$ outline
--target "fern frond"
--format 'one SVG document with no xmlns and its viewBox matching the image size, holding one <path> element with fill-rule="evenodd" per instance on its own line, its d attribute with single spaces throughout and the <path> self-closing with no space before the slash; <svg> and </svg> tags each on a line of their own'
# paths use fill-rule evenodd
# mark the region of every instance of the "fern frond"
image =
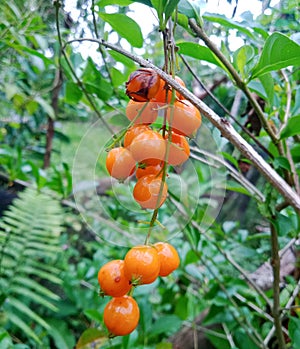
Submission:
<svg viewBox="0 0 300 349">
<path fill-rule="evenodd" d="M 36 311 L 42 307 L 55 312 L 58 308 L 52 303 L 60 298 L 57 295 L 43 285 L 40 281 L 44 280 L 48 283 L 61 284 L 62 280 L 58 277 L 61 270 L 53 265 L 57 260 L 57 256 L 61 251 L 59 240 L 64 214 L 59 202 L 42 193 L 38 193 L 33 190 L 28 189 L 20 193 L 19 198 L 14 201 L 9 210 L 5 212 L 0 224 L 0 298 L 3 308 L 10 322 L 19 328 L 28 336 L 39 342 L 39 338 L 25 321 L 26 317 L 32 323 L 37 323 L 46 329 L 50 327 Z"/>
</svg>

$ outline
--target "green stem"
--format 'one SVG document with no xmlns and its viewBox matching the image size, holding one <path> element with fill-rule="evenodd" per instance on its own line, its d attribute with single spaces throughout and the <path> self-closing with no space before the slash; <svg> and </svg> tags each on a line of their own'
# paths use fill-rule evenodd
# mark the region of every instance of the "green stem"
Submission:
<svg viewBox="0 0 300 349">
<path fill-rule="evenodd" d="M 272 313 L 274 320 L 274 324 L 275 328 L 276 336 L 278 340 L 278 349 L 284 349 L 286 348 L 283 331 L 282 330 L 281 318 L 280 303 L 280 260 L 279 249 L 278 236 L 276 228 L 273 223 L 270 224 L 271 232 L 271 264 L 273 271 L 273 302 Z M 277 219 L 274 216 L 273 219 Z"/>
</svg>

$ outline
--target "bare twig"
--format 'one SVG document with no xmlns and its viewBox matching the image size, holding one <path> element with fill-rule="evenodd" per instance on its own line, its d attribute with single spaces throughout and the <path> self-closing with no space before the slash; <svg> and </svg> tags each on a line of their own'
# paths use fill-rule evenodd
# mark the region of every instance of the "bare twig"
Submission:
<svg viewBox="0 0 300 349">
<path fill-rule="evenodd" d="M 265 197 L 251 182 L 232 166 L 230 164 L 220 157 L 212 154 L 207 151 L 191 146 L 190 148 L 191 150 L 201 154 L 214 160 L 220 164 L 224 166 L 229 170 L 229 174 L 238 182 L 250 192 L 248 193 L 250 193 L 255 196 L 257 200 L 263 202 L 265 201 Z M 197 160 L 202 161 L 202 158 L 197 157 L 195 154 L 191 153 L 191 157 L 196 159 Z"/>
</svg>

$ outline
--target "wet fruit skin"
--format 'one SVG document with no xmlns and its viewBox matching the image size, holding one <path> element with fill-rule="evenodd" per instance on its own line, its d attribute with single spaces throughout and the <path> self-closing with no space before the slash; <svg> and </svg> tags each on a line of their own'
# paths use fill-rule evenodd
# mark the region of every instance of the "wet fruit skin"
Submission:
<svg viewBox="0 0 300 349">
<path fill-rule="evenodd" d="M 165 201 L 167 197 L 168 188 L 165 182 L 163 184 L 161 196 L 159 202 L 159 196 L 162 184 L 162 180 L 161 176 L 151 175 L 145 175 L 138 180 L 133 190 L 133 196 L 135 200 L 142 208 L 149 209 L 155 209 L 160 207 Z"/>
<path fill-rule="evenodd" d="M 132 142 L 134 138 L 140 134 L 145 131 L 151 130 L 149 126 L 148 125 L 140 124 L 136 124 L 138 125 L 134 125 L 127 130 L 124 137 L 124 147 L 128 148 Z"/>
<path fill-rule="evenodd" d="M 107 295 L 114 297 L 120 297 L 128 293 L 131 288 L 131 284 L 130 280 L 125 277 L 124 270 L 124 260 L 112 260 L 101 267 L 98 273 L 98 282 L 100 286 L 102 292 Z"/>
<path fill-rule="evenodd" d="M 124 270 L 126 277 L 130 279 L 134 284 L 136 283 L 139 285 L 145 284 L 149 284 L 155 281 L 159 274 L 160 268 L 160 262 L 157 250 L 153 247 L 149 245 L 139 245 L 130 249 L 127 253 L 124 259 Z"/>
<path fill-rule="evenodd" d="M 128 97 L 137 102 L 145 102 L 150 100 L 154 98 L 160 86 L 160 78 L 158 74 L 152 69 L 148 68 L 142 68 L 135 71 L 129 76 L 129 80 L 126 83 L 126 93 Z"/>
<path fill-rule="evenodd" d="M 137 326 L 139 321 L 140 313 L 138 305 L 134 299 L 131 296 L 115 297 L 107 304 L 104 310 L 103 319 L 106 326 L 111 335 L 118 336 L 122 336 L 130 334 Z"/>
<path fill-rule="evenodd" d="M 157 105 L 156 103 L 146 102 L 143 103 L 134 101 L 135 100 L 130 100 L 127 105 L 126 110 L 126 115 L 129 120 L 134 122 L 134 124 L 152 124 L 157 119 L 158 113 Z"/>
<path fill-rule="evenodd" d="M 173 107 L 169 106 L 167 113 L 167 118 L 170 125 L 173 131 L 179 134 L 190 137 L 193 136 L 201 125 L 202 120 L 201 115 L 198 109 L 191 103 L 187 100 L 179 100 L 175 102 Z"/>
<path fill-rule="evenodd" d="M 170 244 L 166 242 L 159 242 L 154 244 L 154 247 L 157 249 L 160 260 L 160 265 L 161 265 L 160 269 L 159 276 L 163 276 L 161 277 L 167 276 L 175 270 L 177 269 L 180 263 L 180 259 L 178 254 L 175 248 Z"/>
<path fill-rule="evenodd" d="M 124 180 L 134 173 L 136 163 L 132 156 L 131 152 L 127 149 L 123 147 L 117 147 L 110 150 L 107 155 L 106 162 L 106 167 L 110 175 L 115 178 L 119 180 Z"/>
<path fill-rule="evenodd" d="M 188 143 L 185 137 L 174 132 L 172 132 L 171 136 L 171 140 L 169 148 L 168 158 L 167 161 L 169 165 L 176 166 L 180 165 L 185 162 L 189 158 L 190 152 L 190 148 Z M 169 137 L 166 133 L 165 138 L 167 142 L 169 141 Z"/>
<path fill-rule="evenodd" d="M 164 160 L 165 153 L 166 147 L 165 141 L 161 135 L 157 132 L 152 130 L 146 130 L 140 134 L 135 137 L 132 141 L 129 148 L 135 161 L 143 163 L 147 165 L 155 165 L 159 163 Z"/>
</svg>

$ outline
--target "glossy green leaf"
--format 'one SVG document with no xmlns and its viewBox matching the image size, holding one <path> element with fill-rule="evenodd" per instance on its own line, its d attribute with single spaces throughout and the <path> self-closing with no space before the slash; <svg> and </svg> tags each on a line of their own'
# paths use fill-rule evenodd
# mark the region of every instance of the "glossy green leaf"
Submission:
<svg viewBox="0 0 300 349">
<path fill-rule="evenodd" d="M 278 70 L 290 66 L 300 66 L 300 47 L 297 43 L 290 39 L 285 35 L 276 32 L 267 38 L 264 46 L 259 60 L 257 64 L 254 68 L 252 72 L 252 79 L 259 76 L 271 71 Z"/>
<path fill-rule="evenodd" d="M 177 44 L 180 50 L 179 53 L 185 55 L 192 57 L 196 59 L 205 61 L 216 65 L 224 69 L 224 67 L 217 57 L 212 53 L 210 49 L 204 46 L 191 42 L 183 42 Z"/>
<path fill-rule="evenodd" d="M 300 86 L 298 86 L 294 89 L 296 90 L 295 95 L 295 102 L 291 112 L 292 116 L 299 115 L 300 115 Z"/>
<path fill-rule="evenodd" d="M 121 13 L 114 13 L 110 14 L 106 13 L 99 13 L 99 16 L 112 27 L 112 29 L 116 31 L 120 36 L 124 38 L 134 47 L 141 48 L 143 45 L 143 36 L 139 25 L 131 18 Z"/>
<path fill-rule="evenodd" d="M 253 39 L 255 39 L 255 37 L 253 33 L 243 25 L 240 24 L 234 21 L 230 20 L 224 16 L 220 15 L 204 15 L 203 18 L 208 21 L 221 24 L 223 26 L 232 29 L 236 29 L 240 32 L 245 34 L 249 37 Z"/>
<path fill-rule="evenodd" d="M 280 137 L 282 139 L 296 135 L 299 135 L 300 133 L 300 115 L 299 115 L 288 119 L 288 122 L 284 129 L 282 131 Z"/>
<path fill-rule="evenodd" d="M 237 70 L 240 74 L 243 80 L 246 80 L 248 74 L 247 73 L 247 64 L 254 56 L 254 50 L 252 46 L 248 45 L 244 45 L 235 52 L 233 56 L 233 64 Z"/>
</svg>

